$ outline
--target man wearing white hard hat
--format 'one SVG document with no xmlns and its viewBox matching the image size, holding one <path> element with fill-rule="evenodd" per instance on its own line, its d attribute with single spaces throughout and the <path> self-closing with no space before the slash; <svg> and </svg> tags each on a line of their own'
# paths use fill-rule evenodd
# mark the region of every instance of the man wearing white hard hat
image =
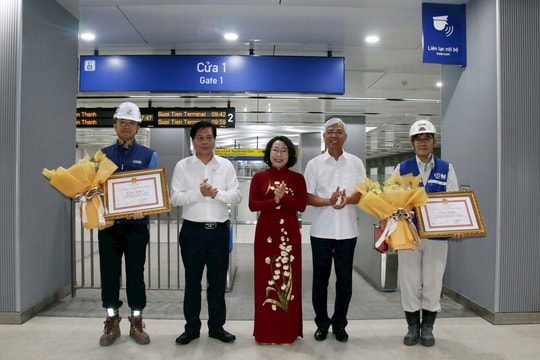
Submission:
<svg viewBox="0 0 540 360">
<path fill-rule="evenodd" d="M 142 320 L 142 312 L 146 304 L 146 295 L 144 279 L 144 269 L 146 258 L 146 249 L 149 241 L 148 216 L 142 216 L 142 211 L 137 211 L 124 219 L 116 219 L 113 225 L 98 232 L 100 264 L 102 306 L 106 309 L 107 317 L 104 323 L 104 332 L 99 341 L 101 346 L 107 346 L 113 344 L 120 335 L 120 321 L 119 310 L 123 303 L 120 299 L 120 286 L 122 259 L 124 255 L 126 272 L 126 289 L 128 305 L 131 310 L 131 314 L 128 318 L 130 325 L 130 335 L 137 344 L 147 344 L 151 341 L 148 335 L 144 330 L 145 326 Z M 118 166 L 117 172 L 154 168 L 158 166 L 157 152 L 136 142 L 135 137 L 140 127 L 141 115 L 138 106 L 130 102 L 123 102 L 117 109 L 113 117 L 115 121 L 113 125 L 118 138 L 114 144 L 102 149 L 102 152 Z"/>
<path fill-rule="evenodd" d="M 448 244 L 448 238 L 431 238 L 429 239 L 420 239 L 420 244 L 413 250 L 398 250 L 398 273 L 401 295 L 401 301 L 405 314 L 408 326 L 408 331 L 403 341 L 405 345 L 414 346 L 419 342 L 425 346 L 432 346 L 436 343 L 432 332 L 437 313 L 441 311 L 440 296 L 442 289 L 442 282 L 446 264 Z M 415 176 L 421 175 L 422 179 L 420 186 L 424 187 L 427 193 L 436 192 L 459 191 L 458 181 L 452 164 L 435 157 L 433 153 L 436 142 L 436 128 L 430 121 L 421 119 L 415 122 L 410 128 L 409 135 L 416 156 L 397 165 L 394 174 L 406 175 L 411 173 Z M 455 238 L 462 238 L 462 235 L 456 235 Z"/>
</svg>

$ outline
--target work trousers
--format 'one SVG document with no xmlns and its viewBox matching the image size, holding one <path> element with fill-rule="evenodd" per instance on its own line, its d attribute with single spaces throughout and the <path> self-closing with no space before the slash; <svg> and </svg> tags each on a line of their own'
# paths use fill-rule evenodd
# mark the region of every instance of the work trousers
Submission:
<svg viewBox="0 0 540 360">
<path fill-rule="evenodd" d="M 339 240 L 318 238 L 310 236 L 313 262 L 313 272 L 312 301 L 315 314 L 315 322 L 318 328 L 323 328 L 327 329 L 332 325 L 333 329 L 345 328 L 348 323 L 347 318 L 347 314 L 352 294 L 352 281 L 354 250 L 357 242 L 357 238 Z M 336 277 L 336 293 L 334 307 L 334 312 L 331 318 L 329 317 L 327 304 L 328 296 L 328 285 L 331 272 L 332 262 L 334 262 L 334 266 Z"/>
<path fill-rule="evenodd" d="M 419 245 L 413 250 L 398 250 L 398 274 L 402 306 L 405 312 L 414 312 L 423 309 L 434 312 L 439 312 L 441 309 L 440 300 L 442 289 L 443 277 L 446 265 L 448 246 L 448 241 L 442 240 L 435 240 L 421 239 Z"/>
<path fill-rule="evenodd" d="M 229 263 L 229 242 L 230 234 L 228 221 L 224 223 L 199 223 L 184 220 L 179 236 L 179 241 L 185 272 L 185 286 L 183 310 L 186 322 L 185 327 L 185 332 L 199 333 L 201 326 L 200 315 L 201 307 L 202 275 L 206 266 L 208 313 L 209 317 L 208 324 L 209 331 L 218 331 L 222 329 L 226 319 L 226 310 L 225 295 L 227 274 Z"/>
<path fill-rule="evenodd" d="M 98 232 L 99 251 L 100 259 L 100 267 L 102 304 L 104 308 L 120 308 L 123 302 L 119 299 L 120 295 L 122 261 L 122 257 L 125 256 L 126 286 L 127 299 L 129 307 L 133 310 L 143 310 L 146 305 L 146 295 L 144 279 L 144 269 L 146 258 L 146 251 L 149 240 L 149 232 L 147 224 L 116 224 Z"/>
</svg>

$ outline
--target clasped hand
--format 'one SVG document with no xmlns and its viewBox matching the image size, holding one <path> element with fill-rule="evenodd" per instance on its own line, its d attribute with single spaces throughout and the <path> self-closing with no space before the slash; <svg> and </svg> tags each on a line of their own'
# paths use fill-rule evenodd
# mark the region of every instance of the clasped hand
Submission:
<svg viewBox="0 0 540 360">
<path fill-rule="evenodd" d="M 279 186 L 275 188 L 274 192 L 275 196 L 274 197 L 274 202 L 275 200 L 276 204 L 279 204 L 286 192 L 286 185 L 283 180 L 279 185 Z"/>
<path fill-rule="evenodd" d="M 214 187 L 209 183 L 208 182 L 208 178 L 205 178 L 200 184 L 200 191 L 203 196 L 208 197 L 214 198 L 217 194 L 218 193 L 218 189 Z"/>
<path fill-rule="evenodd" d="M 334 192 L 332 194 L 329 200 L 330 200 L 330 205 L 335 209 L 341 209 L 345 207 L 347 203 L 346 189 L 340 190 L 339 185 Z"/>
</svg>

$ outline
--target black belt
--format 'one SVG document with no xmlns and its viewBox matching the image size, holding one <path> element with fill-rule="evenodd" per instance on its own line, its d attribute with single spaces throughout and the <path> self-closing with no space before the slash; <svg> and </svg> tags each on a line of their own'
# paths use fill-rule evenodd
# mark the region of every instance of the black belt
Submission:
<svg viewBox="0 0 540 360">
<path fill-rule="evenodd" d="M 183 219 L 183 222 L 189 224 L 193 226 L 199 227 L 205 230 L 213 230 L 223 226 L 229 227 L 229 221 L 223 222 L 195 222 L 188 220 Z"/>
</svg>

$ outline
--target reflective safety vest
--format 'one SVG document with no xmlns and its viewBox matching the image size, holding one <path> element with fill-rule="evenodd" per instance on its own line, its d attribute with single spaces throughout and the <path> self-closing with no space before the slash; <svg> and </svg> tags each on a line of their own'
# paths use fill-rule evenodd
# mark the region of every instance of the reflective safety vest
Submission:
<svg viewBox="0 0 540 360">
<path fill-rule="evenodd" d="M 119 167 L 115 172 L 120 172 L 134 170 L 140 170 L 150 168 L 155 168 L 158 166 L 157 153 L 153 150 L 145 146 L 139 144 L 134 140 L 133 145 L 126 148 L 118 142 L 102 149 L 103 153 Z M 115 224 L 149 224 L 149 217 L 147 216 L 141 219 L 119 219 L 115 220 Z"/>
<path fill-rule="evenodd" d="M 154 168 L 158 166 L 157 161 L 157 156 L 154 155 L 155 151 L 145 146 L 139 144 L 134 140 L 133 145 L 126 148 L 118 142 L 102 149 L 103 153 L 118 166 L 117 172 L 135 170 L 140 170 L 150 168 Z"/>
<path fill-rule="evenodd" d="M 425 187 L 426 193 L 435 192 L 445 192 L 446 190 L 447 180 L 449 168 L 449 163 L 434 156 L 434 167 L 431 171 L 427 180 L 427 184 L 423 184 L 423 179 L 419 185 Z M 399 167 L 401 176 L 411 173 L 414 176 L 418 176 L 420 173 L 416 159 L 416 156 L 400 163 Z M 449 240 L 448 236 L 443 238 L 430 238 L 430 240 Z M 413 220 L 416 227 L 418 228 L 416 216 Z"/>
</svg>

